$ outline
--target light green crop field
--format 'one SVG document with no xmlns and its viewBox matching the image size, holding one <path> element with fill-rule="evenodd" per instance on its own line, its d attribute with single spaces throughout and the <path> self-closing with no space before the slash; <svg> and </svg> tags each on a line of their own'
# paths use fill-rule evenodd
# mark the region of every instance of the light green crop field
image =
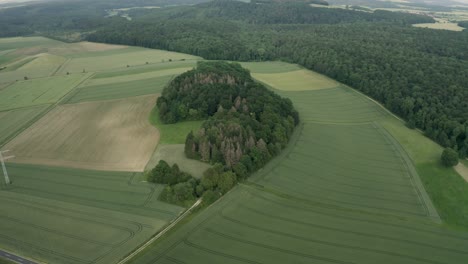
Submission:
<svg viewBox="0 0 468 264">
<path fill-rule="evenodd" d="M 462 224 L 466 206 L 458 193 L 440 191 L 438 196 L 433 191 L 442 182 L 444 187 L 453 183 L 443 171 L 427 171 L 414 162 L 415 157 L 422 160 L 434 160 L 435 146 L 416 146 L 427 139 L 413 130 L 408 130 L 397 120 L 378 105 L 350 88 L 341 86 L 336 88 L 293 92 L 277 90 L 282 96 L 290 98 L 300 113 L 301 123 L 287 148 L 283 152 L 247 181 L 236 187 L 212 206 L 197 215 L 162 240 L 149 247 L 135 258 L 131 263 L 362 263 L 465 263 L 468 258 L 468 232 L 446 228 Z M 453 205 L 448 211 L 444 195 L 450 195 Z M 406 134 L 410 134 L 408 141 L 398 142 Z M 408 143 L 412 138 L 417 139 L 412 146 Z M 459 212 L 450 211 L 456 207 L 460 208 Z"/>
<path fill-rule="evenodd" d="M 169 222 L 181 212 L 182 208 L 160 202 L 156 199 L 163 187 L 140 182 L 141 174 L 126 172 L 103 172 L 23 165 L 7 164 L 13 184 L 0 192 L 0 243 L 7 250 L 49 263 L 115 263 Z"/>
<path fill-rule="evenodd" d="M 77 74 L 73 75 L 51 77 L 17 82 L 0 91 L 0 111 L 37 105 L 55 103 L 79 84 L 79 83 L 90 76 L 87 74 Z"/>
<path fill-rule="evenodd" d="M 283 73 L 254 73 L 252 74 L 254 78 L 270 86 L 280 90 L 289 91 L 299 91 L 316 90 L 333 88 L 339 86 L 337 82 L 322 75 L 306 70 L 299 70 Z"/>
<path fill-rule="evenodd" d="M 159 77 L 170 76 L 178 75 L 182 73 L 192 69 L 191 66 L 187 68 L 176 68 L 161 70 L 142 73 L 138 73 L 130 75 L 126 74 L 126 75 L 107 78 L 100 78 L 88 80 L 85 85 L 87 86 L 91 86 L 109 84 L 114 84 L 124 82 L 128 82 L 141 80 Z"/>
<path fill-rule="evenodd" d="M 12 110 L 8 111 L 0 112 L 0 147 L 20 131 L 31 125 L 32 122 L 35 121 L 35 118 L 45 111 L 50 105 L 41 105 L 37 106 Z"/>
<path fill-rule="evenodd" d="M 180 68 L 192 68 L 196 66 L 197 60 L 187 60 L 183 61 L 174 61 L 170 62 L 168 61 L 164 62 L 160 62 L 152 64 L 136 66 L 131 67 L 122 69 L 113 70 L 106 72 L 99 72 L 94 75 L 93 80 L 104 78 L 116 77 L 128 75 L 138 74 L 164 70 Z"/>
<path fill-rule="evenodd" d="M 78 73 L 83 71 L 92 72 L 107 71 L 111 69 L 123 69 L 127 67 L 127 65 L 131 67 L 141 65 L 146 65 L 146 62 L 151 63 L 173 60 L 189 60 L 200 59 L 197 57 L 185 54 L 159 50 L 152 50 L 140 48 L 128 48 L 126 49 L 121 49 L 109 51 L 106 51 L 104 55 L 100 56 L 94 53 L 88 57 L 84 56 L 73 58 L 65 63 L 58 72 L 58 74 L 64 74 L 67 72 L 74 73 Z"/>
<path fill-rule="evenodd" d="M 161 92 L 163 88 L 167 85 L 174 76 L 169 74 L 168 76 L 164 76 L 145 79 L 125 82 L 104 84 L 100 85 L 86 86 L 77 89 L 71 98 L 65 103 L 75 103 L 87 101 L 94 101 L 116 99 L 138 96 L 152 94 L 156 94 Z"/>
</svg>

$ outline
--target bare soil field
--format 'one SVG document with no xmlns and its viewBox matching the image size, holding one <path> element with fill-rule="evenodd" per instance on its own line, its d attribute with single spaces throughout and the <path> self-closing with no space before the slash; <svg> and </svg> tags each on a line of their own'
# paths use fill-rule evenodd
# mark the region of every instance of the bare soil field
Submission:
<svg viewBox="0 0 468 264">
<path fill-rule="evenodd" d="M 53 110 L 5 146 L 17 157 L 10 162 L 21 163 L 26 163 L 89 169 L 119 171 L 143 171 L 146 165 L 159 141 L 159 131 L 150 125 L 148 117 L 154 105 L 157 95 L 151 95 L 125 99 L 83 103 L 59 106 Z"/>
</svg>

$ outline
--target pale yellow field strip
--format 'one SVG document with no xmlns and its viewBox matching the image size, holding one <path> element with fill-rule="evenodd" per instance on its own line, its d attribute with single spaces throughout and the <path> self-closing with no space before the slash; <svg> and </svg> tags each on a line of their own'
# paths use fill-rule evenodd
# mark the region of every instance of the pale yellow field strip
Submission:
<svg viewBox="0 0 468 264">
<path fill-rule="evenodd" d="M 27 63 L 18 69 L 20 71 L 32 71 L 30 70 L 49 68 L 53 69 L 64 63 L 66 60 L 66 58 L 59 56 L 43 53 L 36 55 L 36 59 L 32 60 L 31 62 Z"/>
<path fill-rule="evenodd" d="M 467 167 L 462 163 L 461 162 L 456 166 L 454 167 L 455 169 L 462 177 L 463 178 L 468 182 L 468 167 Z"/>
<path fill-rule="evenodd" d="M 152 78 L 157 77 L 180 74 L 184 72 L 188 71 L 192 69 L 192 67 L 186 67 L 184 68 L 176 68 L 172 69 L 149 72 L 122 76 L 106 78 L 91 79 L 86 82 L 84 86 L 90 86 L 108 84 L 113 83 L 117 83 L 133 81 Z"/>
<path fill-rule="evenodd" d="M 119 100 L 100 101 L 58 106 L 6 145 L 5 148 L 10 149 L 16 157 L 10 162 L 50 165 L 89 169 L 119 171 L 143 171 L 159 141 L 159 131 L 148 123 L 148 117 L 155 104 L 158 95 L 151 95 Z"/>
<path fill-rule="evenodd" d="M 129 46 L 98 43 L 88 42 L 78 42 L 80 43 L 66 44 L 65 44 L 50 48 L 48 51 L 49 53 L 59 55 L 63 55 L 76 53 L 87 52 L 94 52 L 111 50 L 127 48 Z"/>
<path fill-rule="evenodd" d="M 456 23 L 425 23 L 421 24 L 413 24 L 414 27 L 426 28 L 442 30 L 461 31 L 465 30 L 464 29 L 463 27 L 458 26 L 458 24 Z"/>
<path fill-rule="evenodd" d="M 303 69 L 305 70 L 300 70 L 283 73 L 265 74 L 255 73 L 251 75 L 256 79 L 268 85 L 280 90 L 289 91 L 297 91 L 316 90 L 334 88 L 340 85 L 335 81 L 317 73 Z"/>
</svg>

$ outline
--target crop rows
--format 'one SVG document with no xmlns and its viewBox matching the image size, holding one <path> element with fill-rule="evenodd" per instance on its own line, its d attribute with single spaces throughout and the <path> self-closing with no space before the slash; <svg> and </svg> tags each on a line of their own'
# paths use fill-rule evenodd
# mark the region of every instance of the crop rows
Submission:
<svg viewBox="0 0 468 264">
<path fill-rule="evenodd" d="M 340 87 L 322 90 L 295 92 L 278 92 L 284 96 L 288 96 L 299 110 L 302 122 L 288 146 L 282 153 L 246 182 L 238 187 L 155 247 L 136 258 L 133 263 L 344 263 L 430 263 L 434 264 L 451 263 L 465 263 L 468 258 L 468 233 L 448 230 L 439 224 L 437 213 L 427 195 L 411 162 L 401 147 L 381 125 L 380 121 L 390 118 L 379 106 L 345 87 Z"/>
</svg>

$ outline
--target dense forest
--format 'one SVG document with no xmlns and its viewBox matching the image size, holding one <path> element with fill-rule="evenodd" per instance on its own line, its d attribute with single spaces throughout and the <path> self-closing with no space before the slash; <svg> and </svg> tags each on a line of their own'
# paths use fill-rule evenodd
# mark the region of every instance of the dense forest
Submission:
<svg viewBox="0 0 468 264">
<path fill-rule="evenodd" d="M 413 27 L 409 24 L 435 22 L 427 16 L 385 11 L 365 12 L 341 9 L 311 7 L 306 1 L 268 1 L 260 4 L 223 0 L 209 2 L 201 0 L 184 0 L 197 5 L 175 6 L 158 9 L 136 9 L 128 11 L 132 21 L 119 17 L 102 18 L 100 11 L 71 10 L 59 21 L 44 17 L 45 9 L 36 10 L 32 13 L 22 14 L 21 9 L 12 9 L 8 11 L 0 11 L 0 32 L 4 35 L 23 35 L 27 32 L 43 32 L 52 27 L 87 32 L 86 39 L 92 41 L 142 46 L 183 52 L 201 56 L 207 59 L 248 61 L 279 60 L 296 63 L 338 80 L 376 99 L 393 112 L 408 121 L 408 126 L 422 129 L 427 136 L 444 146 L 454 148 L 462 157 L 468 155 L 468 48 L 468 32 L 439 31 Z M 15 23 L 15 17 L 21 17 L 27 22 Z"/>
<path fill-rule="evenodd" d="M 282 98 L 253 80 L 248 70 L 243 69 L 238 63 L 216 62 L 200 62 L 196 68 L 175 78 L 163 91 L 157 102 L 160 117 L 163 122 L 170 123 L 186 120 L 206 119 L 199 131 L 194 131 L 187 136 L 185 150 L 187 157 L 193 158 L 212 163 L 220 163 L 235 172 L 239 178 L 245 178 L 250 173 L 262 167 L 272 157 L 278 154 L 287 144 L 296 126 L 299 122 L 299 116 L 289 99 Z"/>
</svg>

